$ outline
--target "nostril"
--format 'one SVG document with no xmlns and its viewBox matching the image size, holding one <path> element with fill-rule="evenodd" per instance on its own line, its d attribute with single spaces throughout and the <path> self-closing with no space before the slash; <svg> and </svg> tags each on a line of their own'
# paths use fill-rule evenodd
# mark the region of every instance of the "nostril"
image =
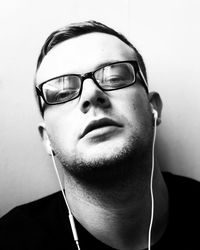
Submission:
<svg viewBox="0 0 200 250">
<path fill-rule="evenodd" d="M 104 104 L 105 103 L 105 99 L 101 97 L 100 98 L 99 96 L 98 101 L 100 104 Z"/>
<path fill-rule="evenodd" d="M 90 102 L 89 101 L 85 101 L 83 104 L 83 108 L 85 109 L 89 107 L 90 106 Z"/>
<path fill-rule="evenodd" d="M 100 103 L 98 104 L 103 105 L 105 103 L 105 99 L 101 97 L 98 97 L 97 99 L 97 103 Z M 83 104 L 83 108 L 85 109 L 89 107 L 90 105 L 90 101 L 85 101 Z"/>
</svg>

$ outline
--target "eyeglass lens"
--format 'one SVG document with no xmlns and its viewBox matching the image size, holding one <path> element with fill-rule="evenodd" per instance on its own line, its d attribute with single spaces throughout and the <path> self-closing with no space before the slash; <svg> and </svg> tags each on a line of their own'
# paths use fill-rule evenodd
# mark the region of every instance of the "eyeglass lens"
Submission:
<svg viewBox="0 0 200 250">
<path fill-rule="evenodd" d="M 135 72 L 134 68 L 132 64 L 127 62 L 122 63 L 116 63 L 106 66 L 95 71 L 93 75 L 98 85 L 104 90 L 113 90 L 125 87 L 130 85 L 135 82 Z M 75 98 L 79 95 L 81 87 L 82 81 L 81 76 L 77 75 L 66 75 L 51 80 L 43 84 L 42 89 L 44 97 L 47 103 L 53 104 L 65 102 L 69 101 Z"/>
</svg>

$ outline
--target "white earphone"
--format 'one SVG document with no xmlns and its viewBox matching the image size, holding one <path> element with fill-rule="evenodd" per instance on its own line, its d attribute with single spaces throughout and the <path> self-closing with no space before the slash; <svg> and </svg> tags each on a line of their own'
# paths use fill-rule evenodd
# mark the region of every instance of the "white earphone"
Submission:
<svg viewBox="0 0 200 250">
<path fill-rule="evenodd" d="M 154 116 L 154 119 L 157 120 L 158 118 L 158 112 L 153 108 L 152 112 Z"/>
<path fill-rule="evenodd" d="M 158 116 L 158 114 L 157 110 L 154 109 L 152 103 L 151 105 L 152 109 L 152 113 L 154 117 L 154 131 L 153 135 L 152 150 L 152 162 L 151 171 L 150 182 L 150 186 L 151 204 L 151 214 L 149 227 L 148 234 L 148 250 L 151 250 L 151 240 L 152 228 L 154 216 L 154 202 L 153 185 L 154 167 L 154 151 L 155 147 L 156 133 L 156 128 Z"/>
</svg>

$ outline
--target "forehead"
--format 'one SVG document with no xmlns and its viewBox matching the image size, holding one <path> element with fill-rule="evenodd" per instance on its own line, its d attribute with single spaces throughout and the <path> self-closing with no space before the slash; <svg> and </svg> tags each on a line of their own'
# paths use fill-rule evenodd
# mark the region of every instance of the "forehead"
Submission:
<svg viewBox="0 0 200 250">
<path fill-rule="evenodd" d="M 52 49 L 49 52 L 44 58 L 37 72 L 36 78 L 36 82 L 40 83 L 57 76 L 65 74 L 75 73 L 79 74 L 84 73 L 95 70 L 97 68 L 101 65 L 106 63 L 127 60 L 136 60 L 136 55 L 132 48 L 123 42 L 118 38 L 112 35 L 101 33 L 89 33 L 91 34 L 82 35 L 78 37 L 67 40 L 57 45 Z"/>
</svg>

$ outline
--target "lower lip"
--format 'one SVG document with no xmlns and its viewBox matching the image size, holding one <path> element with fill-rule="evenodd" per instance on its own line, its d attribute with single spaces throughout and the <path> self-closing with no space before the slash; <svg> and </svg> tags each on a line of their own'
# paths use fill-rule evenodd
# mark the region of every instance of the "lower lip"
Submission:
<svg viewBox="0 0 200 250">
<path fill-rule="evenodd" d="M 119 132 L 120 127 L 114 126 L 104 126 L 106 127 L 101 127 L 93 130 L 87 133 L 83 138 L 94 140 L 99 140 L 103 141 L 103 140 L 107 139 L 113 135 Z"/>
</svg>

